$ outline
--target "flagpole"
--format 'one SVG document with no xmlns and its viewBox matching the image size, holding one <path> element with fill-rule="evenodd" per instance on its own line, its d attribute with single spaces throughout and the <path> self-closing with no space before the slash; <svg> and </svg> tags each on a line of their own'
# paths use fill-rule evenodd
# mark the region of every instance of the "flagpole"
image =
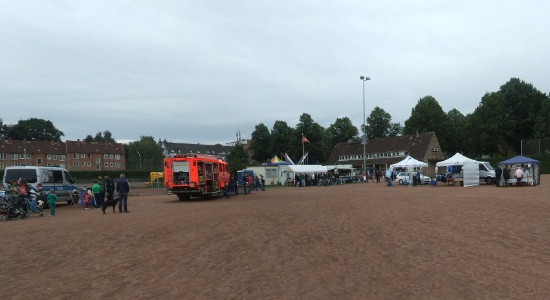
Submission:
<svg viewBox="0 0 550 300">
<path fill-rule="evenodd" d="M 303 150 L 302 153 L 302 157 L 304 157 L 304 151 L 305 153 L 304 149 L 304 145 L 303 136 L 302 134 L 302 146 Z M 303 162 L 302 163 L 303 165 Z"/>
</svg>

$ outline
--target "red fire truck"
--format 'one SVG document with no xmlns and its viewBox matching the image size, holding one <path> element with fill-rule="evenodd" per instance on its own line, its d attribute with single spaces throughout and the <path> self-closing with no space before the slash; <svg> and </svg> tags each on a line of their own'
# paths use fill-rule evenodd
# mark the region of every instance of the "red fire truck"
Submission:
<svg viewBox="0 0 550 300">
<path fill-rule="evenodd" d="M 169 192 L 178 196 L 180 200 L 188 200 L 192 197 L 199 197 L 206 199 L 216 196 L 223 195 L 225 186 L 229 183 L 229 170 L 226 162 L 217 156 L 191 153 L 189 154 L 181 154 L 171 155 L 164 158 L 164 182 Z"/>
</svg>

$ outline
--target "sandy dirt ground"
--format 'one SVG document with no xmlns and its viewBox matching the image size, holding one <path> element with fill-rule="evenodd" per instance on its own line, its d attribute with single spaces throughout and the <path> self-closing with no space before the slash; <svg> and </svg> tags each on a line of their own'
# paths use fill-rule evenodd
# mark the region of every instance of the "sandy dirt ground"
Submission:
<svg viewBox="0 0 550 300">
<path fill-rule="evenodd" d="M 550 299 L 550 175 L 543 175 L 541 187 L 500 187 L 481 185 L 476 187 L 432 186 L 405 187 L 371 183 L 307 188 L 278 187 L 225 199 L 179 201 L 161 189 L 143 189 L 129 197 L 129 214 L 102 214 L 100 210 L 86 210 L 67 205 L 58 205 L 56 217 L 32 215 L 27 219 L 0 222 L 2 235 L 0 261 L 2 268 L 0 279 L 1 299 L 476 299 Z"/>
</svg>

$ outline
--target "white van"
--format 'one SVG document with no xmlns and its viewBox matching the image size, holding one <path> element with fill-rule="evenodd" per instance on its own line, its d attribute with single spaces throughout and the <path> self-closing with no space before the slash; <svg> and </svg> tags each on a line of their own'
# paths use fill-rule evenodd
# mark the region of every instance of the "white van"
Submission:
<svg viewBox="0 0 550 300">
<path fill-rule="evenodd" d="M 40 195 L 39 197 L 46 202 L 47 193 L 48 193 L 50 189 L 54 189 L 58 198 L 57 202 L 63 202 L 65 201 L 70 204 L 76 204 L 79 200 L 79 191 L 74 179 L 66 169 L 58 167 L 32 166 L 16 166 L 12 167 L 7 167 L 4 172 L 3 183 L 4 187 L 6 187 L 14 180 L 18 180 L 21 178 L 25 178 L 27 182 L 35 187 L 39 191 Z"/>
<path fill-rule="evenodd" d="M 496 178 L 495 169 L 491 166 L 489 162 L 485 162 L 481 161 L 479 163 L 479 177 L 480 183 L 484 182 L 487 184 L 492 184 L 496 183 Z"/>
</svg>

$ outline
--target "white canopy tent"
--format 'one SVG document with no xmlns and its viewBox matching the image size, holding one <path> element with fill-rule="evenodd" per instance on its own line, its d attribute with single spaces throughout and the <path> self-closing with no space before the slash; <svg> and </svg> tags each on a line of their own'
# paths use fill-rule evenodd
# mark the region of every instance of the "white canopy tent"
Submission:
<svg viewBox="0 0 550 300">
<path fill-rule="evenodd" d="M 470 159 L 471 158 L 466 157 L 459 153 L 457 153 L 446 160 L 436 163 L 436 174 L 437 172 L 437 168 L 441 167 L 454 166 L 462 166 L 462 176 L 464 187 L 471 186 L 479 185 L 479 165 L 478 161 Z"/>
<path fill-rule="evenodd" d="M 310 175 L 316 173 L 325 173 L 329 170 L 326 166 L 318 165 L 279 165 L 279 181 L 282 185 L 286 181 L 287 177 L 291 178 L 293 180 L 295 175 L 303 173 Z"/>
<path fill-rule="evenodd" d="M 421 161 L 417 160 L 410 156 L 408 156 L 401 161 L 397 163 L 390 165 L 391 168 L 421 168 L 426 167 L 429 165 L 428 164 Z"/>
</svg>

